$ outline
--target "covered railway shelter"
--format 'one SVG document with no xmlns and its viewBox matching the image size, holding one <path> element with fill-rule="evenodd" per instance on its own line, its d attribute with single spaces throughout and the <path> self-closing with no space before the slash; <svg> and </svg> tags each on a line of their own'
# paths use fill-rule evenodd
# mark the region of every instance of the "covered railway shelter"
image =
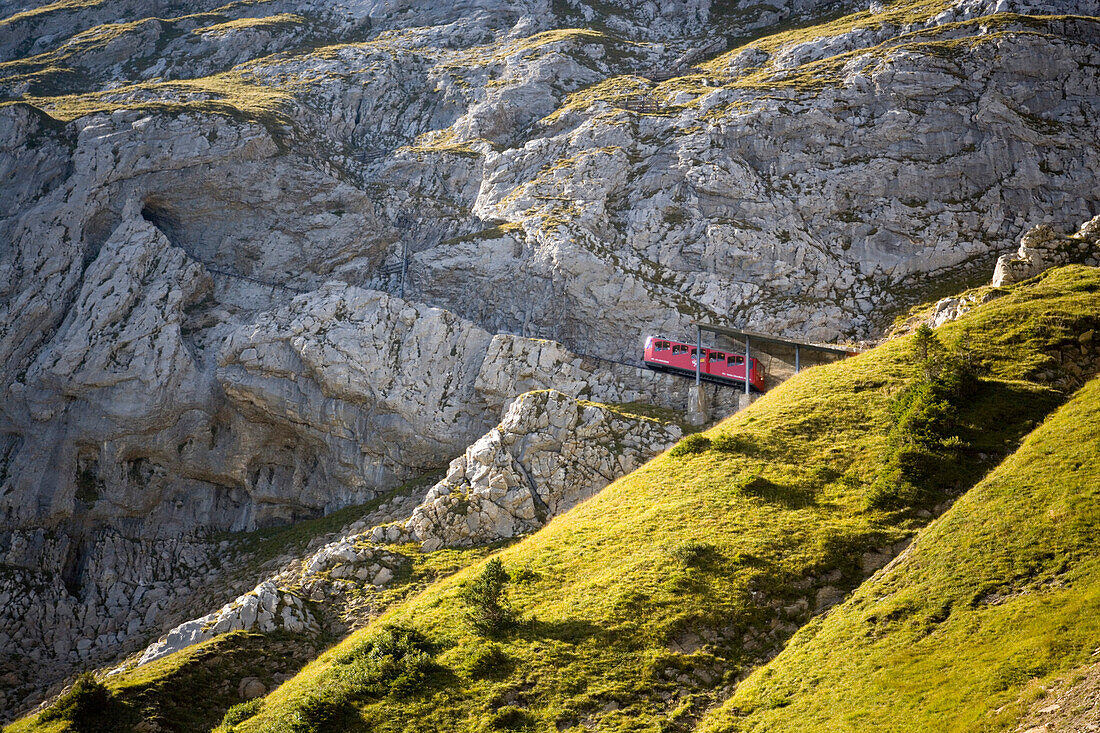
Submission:
<svg viewBox="0 0 1100 733">
<path fill-rule="evenodd" d="M 696 330 L 696 346 L 702 354 L 702 335 L 704 331 L 730 340 L 743 347 L 746 364 L 753 356 L 764 366 L 766 385 L 773 386 L 798 373 L 801 368 L 827 363 L 859 353 L 859 350 L 848 347 L 822 344 L 775 336 L 753 331 L 738 329 L 701 321 L 691 321 Z M 696 385 L 700 383 L 701 375 L 697 361 L 696 368 Z M 745 394 L 749 395 L 750 385 L 746 379 Z"/>
</svg>

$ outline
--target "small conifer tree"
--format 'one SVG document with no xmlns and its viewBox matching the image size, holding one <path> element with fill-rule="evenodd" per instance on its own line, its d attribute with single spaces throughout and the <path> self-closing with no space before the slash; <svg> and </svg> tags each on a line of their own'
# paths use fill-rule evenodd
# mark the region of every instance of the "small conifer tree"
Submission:
<svg viewBox="0 0 1100 733">
<path fill-rule="evenodd" d="M 516 616 L 507 599 L 506 586 L 510 577 L 499 558 L 493 558 L 486 565 L 482 572 L 463 588 L 461 597 L 466 606 L 466 615 L 476 630 L 487 635 L 497 634 L 516 624 Z"/>
<path fill-rule="evenodd" d="M 931 382 L 939 375 L 944 359 L 944 348 L 932 328 L 926 324 L 921 324 L 914 334 L 912 344 L 915 360 L 925 382 Z"/>
</svg>

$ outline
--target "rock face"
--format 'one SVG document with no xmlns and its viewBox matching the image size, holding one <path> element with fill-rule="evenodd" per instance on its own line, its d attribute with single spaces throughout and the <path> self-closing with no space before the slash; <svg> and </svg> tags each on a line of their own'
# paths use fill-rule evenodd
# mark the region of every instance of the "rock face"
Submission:
<svg viewBox="0 0 1100 733">
<path fill-rule="evenodd" d="M 493 419 L 489 408 L 477 395 L 473 387 L 492 336 L 447 312 L 338 283 L 330 283 L 230 333 L 218 357 L 217 379 L 231 405 L 256 423 L 277 425 L 305 443 L 324 447 L 327 458 L 322 464 L 308 452 L 311 464 L 302 460 L 264 477 L 262 491 L 278 502 L 292 486 L 298 501 L 328 508 L 364 501 L 380 488 L 390 487 L 439 463 L 440 456 L 454 453 L 487 428 Z"/>
<path fill-rule="evenodd" d="M 17 712 L 20 701 L 36 702 L 44 684 L 63 678 L 74 669 L 104 665 L 144 647 L 150 635 L 159 635 L 167 627 L 217 606 L 247 589 L 227 577 L 239 555 L 228 541 L 213 542 L 191 537 L 136 540 L 114 530 L 81 531 L 76 527 L 69 532 L 53 532 L 42 529 L 7 531 L 0 539 L 0 649 L 0 668 L 9 705 L 4 709 Z M 178 620 L 164 625 L 166 619 Z"/>
<path fill-rule="evenodd" d="M 451 462 L 445 479 L 433 486 L 404 526 L 411 538 L 422 542 L 422 549 L 429 552 L 443 546 L 484 544 L 530 532 L 599 490 L 614 479 L 629 472 L 682 437 L 680 428 L 644 418 L 619 414 L 597 404 L 583 403 L 554 390 L 527 393 L 513 402 L 501 424 L 473 443 L 462 456 Z"/>
<path fill-rule="evenodd" d="M 644 334 L 685 337 L 696 318 L 820 340 L 873 334 L 884 312 L 920 298 L 935 277 L 987 270 L 995 253 L 1037 224 L 1065 229 L 1100 213 L 1094 176 L 1100 165 L 1096 0 L 972 0 L 880 8 L 815 35 L 767 36 L 778 21 L 805 26 L 857 6 L 846 1 L 770 0 L 765 3 L 504 0 L 372 2 L 149 3 L 106 0 L 0 9 L 0 174 L 0 506 L 1 592 L 22 600 L 0 608 L 0 662 L 18 669 L 27 644 L 59 665 L 84 664 L 113 645 L 138 644 L 183 619 L 145 596 L 144 589 L 205 578 L 206 559 L 179 578 L 143 554 L 173 539 L 210 549 L 207 534 L 289 522 L 363 500 L 456 456 L 489 430 L 517 395 L 539 388 L 606 402 L 644 401 L 683 409 L 687 384 L 634 369 Z M 15 638 L 22 618 L 62 619 L 39 633 Z M 86 561 L 123 545 L 108 567 Z M 125 609 L 120 629 L 108 608 Z"/>
</svg>

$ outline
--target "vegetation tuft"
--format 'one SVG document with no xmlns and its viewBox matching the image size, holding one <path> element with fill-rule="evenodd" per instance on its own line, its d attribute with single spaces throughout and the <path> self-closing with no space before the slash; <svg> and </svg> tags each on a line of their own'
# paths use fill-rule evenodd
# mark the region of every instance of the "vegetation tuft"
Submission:
<svg viewBox="0 0 1100 733">
<path fill-rule="evenodd" d="M 502 677 L 510 673 L 514 668 L 514 662 L 507 654 L 499 643 L 492 642 L 474 648 L 464 665 L 464 670 L 469 677 L 477 679 L 490 679 Z"/>
<path fill-rule="evenodd" d="M 669 452 L 670 457 L 674 458 L 702 453 L 708 450 L 712 444 L 712 439 L 702 434 L 693 434 L 686 437 L 675 445 Z"/>
<path fill-rule="evenodd" d="M 263 698 L 255 698 L 244 702 L 236 704 L 229 708 L 226 713 L 221 722 L 221 727 L 225 728 L 229 728 L 257 714 L 263 706 Z"/>
<path fill-rule="evenodd" d="M 959 410 L 974 398 L 978 387 L 978 380 L 962 346 L 949 353 L 929 326 L 921 325 L 911 337 L 911 351 L 917 376 L 895 399 L 892 407 L 894 422 L 889 433 L 888 450 L 883 462 L 883 467 L 868 496 L 869 509 L 898 510 L 927 507 L 965 485 L 965 444 L 957 434 Z"/>
</svg>

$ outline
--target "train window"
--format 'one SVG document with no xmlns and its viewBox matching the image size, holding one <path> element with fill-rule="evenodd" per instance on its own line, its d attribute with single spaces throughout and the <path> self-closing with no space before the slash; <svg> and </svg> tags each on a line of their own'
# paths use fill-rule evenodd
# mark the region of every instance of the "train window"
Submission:
<svg viewBox="0 0 1100 733">
<path fill-rule="evenodd" d="M 709 356 L 709 360 L 713 362 L 719 361 L 723 361 L 725 358 L 725 354 L 718 352 L 711 352 Z"/>
<path fill-rule="evenodd" d="M 661 351 L 669 350 L 670 347 L 669 342 L 657 341 L 655 346 L 656 350 Z"/>
<path fill-rule="evenodd" d="M 730 355 L 727 363 L 731 365 L 735 364 L 739 364 L 743 363 L 743 357 L 736 355 Z"/>
<path fill-rule="evenodd" d="M 687 349 L 687 346 L 676 344 L 678 345 L 673 345 L 672 350 L 673 355 L 676 355 L 686 353 Z"/>
<path fill-rule="evenodd" d="M 691 355 L 694 357 L 697 351 L 695 347 L 691 347 L 690 350 Z"/>
</svg>

